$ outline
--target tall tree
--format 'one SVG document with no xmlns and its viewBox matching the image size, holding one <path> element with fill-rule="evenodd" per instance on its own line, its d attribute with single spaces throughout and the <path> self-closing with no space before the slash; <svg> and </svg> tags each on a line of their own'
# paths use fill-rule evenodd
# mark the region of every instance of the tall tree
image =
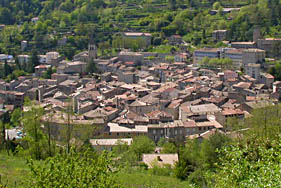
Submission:
<svg viewBox="0 0 281 188">
<path fill-rule="evenodd" d="M 89 74 L 93 73 L 97 71 L 95 63 L 93 59 L 91 59 L 88 63 L 86 69 L 86 70 L 88 73 Z"/>
<path fill-rule="evenodd" d="M 44 112 L 43 108 L 37 106 L 32 102 L 26 99 L 25 104 L 28 110 L 23 114 L 23 116 L 22 121 L 24 129 L 23 129 L 26 134 L 25 138 L 24 139 L 28 144 L 28 148 L 27 152 L 34 158 L 38 160 L 39 160 L 45 157 L 45 151 L 46 139 L 44 134 L 41 128 L 41 119 L 44 113 Z"/>
<path fill-rule="evenodd" d="M 130 145 L 130 150 L 134 152 L 138 157 L 138 160 L 141 160 L 142 154 L 146 153 L 150 153 L 154 151 L 155 147 L 155 145 L 153 141 L 146 136 L 137 136 L 139 137 L 135 137 L 133 142 L 131 146 Z"/>
<path fill-rule="evenodd" d="M 33 67 L 38 66 L 40 64 L 37 51 L 35 50 L 33 50 L 31 56 L 31 60 Z"/>
<path fill-rule="evenodd" d="M 8 61 L 5 61 L 4 66 L 4 76 L 6 77 L 10 74 L 12 73 L 12 69 L 11 66 L 6 62 Z"/>
<path fill-rule="evenodd" d="M 10 120 L 13 126 L 19 126 L 20 124 L 22 113 L 21 109 L 20 108 L 16 108 L 12 113 L 11 115 L 11 119 Z"/>
</svg>

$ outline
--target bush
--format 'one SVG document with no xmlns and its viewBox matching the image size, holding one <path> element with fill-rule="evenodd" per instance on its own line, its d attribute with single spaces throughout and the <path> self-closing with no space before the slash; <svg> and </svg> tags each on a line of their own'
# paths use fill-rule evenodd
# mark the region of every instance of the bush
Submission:
<svg viewBox="0 0 281 188">
<path fill-rule="evenodd" d="M 154 175 L 163 176 L 171 176 L 173 174 L 173 170 L 171 166 L 167 164 L 162 166 L 156 165 L 158 164 L 154 164 L 151 166 L 153 166 L 150 170 L 149 168 L 149 172 Z"/>
</svg>

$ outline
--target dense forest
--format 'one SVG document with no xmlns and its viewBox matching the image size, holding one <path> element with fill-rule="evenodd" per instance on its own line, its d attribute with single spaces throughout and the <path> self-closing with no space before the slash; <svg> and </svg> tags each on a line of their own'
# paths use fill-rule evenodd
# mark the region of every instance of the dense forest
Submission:
<svg viewBox="0 0 281 188">
<path fill-rule="evenodd" d="M 35 49 L 43 52 L 47 50 L 54 49 L 65 55 L 71 59 L 75 53 L 87 48 L 89 37 L 93 36 L 100 49 L 107 49 L 114 45 L 115 34 L 121 31 L 134 31 L 151 32 L 154 38 L 153 43 L 155 45 L 165 44 L 166 37 L 175 34 L 181 35 L 185 41 L 197 46 L 204 45 L 215 45 L 211 39 L 211 34 L 213 30 L 220 29 L 226 29 L 230 30 L 230 38 L 234 41 L 247 41 L 252 40 L 252 35 L 254 28 L 259 27 L 263 35 L 269 37 L 280 37 L 281 33 L 280 23 L 281 21 L 281 4 L 279 0 L 242 0 L 238 1 L 228 0 L 212 1 L 200 0 L 147 0 L 143 1 L 125 0 L 120 1 L 116 0 L 38 0 L 2 0 L 0 10 L 0 24 L 4 24 L 8 26 L 0 33 L 0 53 L 16 54 L 20 52 L 20 41 L 27 40 L 31 46 L 30 50 Z M 242 10 L 225 14 L 221 10 L 228 7 L 238 7 Z M 57 46 L 57 41 L 66 37 L 68 42 L 64 47 Z M 208 12 L 213 9 L 218 10 L 217 14 L 212 15 Z M 39 17 L 39 22 L 31 22 L 34 17 Z"/>
</svg>

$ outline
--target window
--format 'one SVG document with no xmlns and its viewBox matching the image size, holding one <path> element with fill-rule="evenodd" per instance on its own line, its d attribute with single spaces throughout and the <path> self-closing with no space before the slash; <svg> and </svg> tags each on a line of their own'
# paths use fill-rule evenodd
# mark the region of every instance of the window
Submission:
<svg viewBox="0 0 281 188">
<path fill-rule="evenodd" d="M 165 133 L 163 132 L 165 131 L 161 130 L 161 134 Z"/>
<path fill-rule="evenodd" d="M 177 130 L 175 130 L 175 135 L 177 135 Z"/>
<path fill-rule="evenodd" d="M 109 132 L 109 137 L 111 134 L 111 132 Z"/>
<path fill-rule="evenodd" d="M 178 131 L 181 133 L 179 134 L 182 134 L 182 130 Z"/>
<path fill-rule="evenodd" d="M 154 134 L 156 134 L 156 130 L 154 128 L 153 133 Z"/>
<path fill-rule="evenodd" d="M 199 131 L 201 131 L 201 127 L 199 127 Z"/>
</svg>

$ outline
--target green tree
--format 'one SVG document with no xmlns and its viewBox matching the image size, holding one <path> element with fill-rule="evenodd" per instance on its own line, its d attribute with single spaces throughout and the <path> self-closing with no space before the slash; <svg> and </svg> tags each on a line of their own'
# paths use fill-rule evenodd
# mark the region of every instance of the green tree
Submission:
<svg viewBox="0 0 281 188">
<path fill-rule="evenodd" d="M 170 63 L 174 61 L 174 56 L 166 56 L 165 58 L 165 62 L 166 61 Z"/>
<path fill-rule="evenodd" d="M 232 188 L 247 187 L 251 188 L 258 187 L 280 187 L 281 172 L 281 141 L 281 136 L 270 139 L 257 139 L 249 140 L 245 143 L 241 143 L 223 148 L 219 153 L 220 157 L 220 161 L 216 171 L 207 173 L 206 174 L 208 186 L 213 187 L 234 187 Z"/>
<path fill-rule="evenodd" d="M 154 151 L 155 147 L 155 143 L 150 139 L 146 136 L 138 136 L 133 139 L 133 142 L 131 146 L 130 145 L 130 150 L 137 155 L 139 161 L 142 157 L 142 154 L 146 153 L 150 153 Z"/>
<path fill-rule="evenodd" d="M 4 66 L 4 77 L 6 77 L 10 74 L 12 73 L 12 69 L 10 65 L 5 61 Z"/>
<path fill-rule="evenodd" d="M 16 57 L 15 60 L 16 70 L 21 70 L 21 66 L 19 62 L 18 57 Z"/>
<path fill-rule="evenodd" d="M 120 140 L 118 140 L 117 143 L 117 145 L 113 147 L 113 152 L 116 154 L 122 154 L 128 151 L 129 150 L 129 146 L 128 146 L 127 142 L 123 142 Z"/>
<path fill-rule="evenodd" d="M 80 187 L 91 188 L 89 187 L 104 188 L 110 187 L 113 188 L 117 188 L 121 187 L 117 182 L 116 177 L 116 173 L 118 169 L 114 165 L 109 154 L 105 153 L 99 156 L 97 156 L 87 151 L 83 153 L 77 152 L 72 150 L 69 154 L 61 154 L 54 157 L 48 159 L 39 164 L 34 163 L 33 161 L 29 161 L 29 166 L 31 170 L 31 174 L 28 179 L 27 186 L 29 187 L 40 188 L 63 187 L 67 188 Z"/>
<path fill-rule="evenodd" d="M 281 80 L 281 63 L 276 63 L 274 67 L 272 67 L 269 69 L 269 73 L 273 75 L 274 76 L 276 80 Z"/>
<path fill-rule="evenodd" d="M 12 113 L 11 115 L 11 119 L 10 120 L 13 126 L 20 126 L 21 119 L 22 113 L 21 109 L 20 108 L 16 108 Z"/>
<path fill-rule="evenodd" d="M 203 58 L 199 63 L 199 64 L 201 67 L 205 67 L 209 65 L 210 60 L 207 56 Z"/>
<path fill-rule="evenodd" d="M 47 114 L 46 113 L 44 117 L 45 117 L 44 129 L 46 132 L 48 149 L 47 150 L 48 156 L 51 157 L 55 154 L 56 150 L 56 145 L 55 141 L 52 137 L 52 131 L 54 131 L 51 125 L 52 119 L 54 115 L 54 114 L 55 113 L 51 112 Z"/>
<path fill-rule="evenodd" d="M 4 124 L 1 120 L 0 123 L 0 136 L 1 140 L 0 145 L 0 150 L 5 148 L 6 142 L 6 127 L 5 122 Z"/>
<path fill-rule="evenodd" d="M 34 67 L 39 65 L 40 64 L 39 61 L 38 54 L 36 50 L 33 50 L 31 56 L 31 61 Z"/>
<path fill-rule="evenodd" d="M 218 161 L 218 156 L 216 152 L 227 144 L 229 144 L 231 140 L 227 137 L 218 132 L 211 136 L 207 139 L 203 140 L 203 142 L 199 142 L 199 140 L 188 140 L 184 148 L 181 149 L 179 161 L 176 165 L 175 172 L 176 176 L 180 179 L 189 179 L 192 183 L 196 183 L 198 185 L 203 186 L 204 182 L 206 181 L 204 177 L 204 172 L 207 170 L 213 170 L 214 166 Z"/>
<path fill-rule="evenodd" d="M 165 153 L 163 154 L 168 153 L 177 153 L 177 149 L 175 145 L 172 143 L 168 142 L 164 144 L 162 149 L 161 152 L 161 153 Z"/>
<path fill-rule="evenodd" d="M 43 78 L 46 79 L 50 79 L 52 75 L 52 74 L 56 72 L 56 69 L 52 68 L 53 67 L 49 67 L 46 72 L 43 73 Z"/>
<path fill-rule="evenodd" d="M 218 10 L 221 6 L 220 2 L 215 2 L 213 5 L 213 9 L 216 10 Z"/>
<path fill-rule="evenodd" d="M 65 139 L 67 148 L 67 152 L 69 153 L 71 148 L 71 140 L 73 137 L 73 131 L 74 127 L 73 120 L 74 115 L 75 115 L 73 111 L 73 105 L 70 101 L 71 101 L 71 99 L 67 99 L 69 100 L 69 105 L 66 108 L 64 113 L 62 114 L 62 118 L 65 123 L 66 128 Z"/>
<path fill-rule="evenodd" d="M 24 152 L 28 153 L 31 157 L 36 159 L 38 160 L 42 159 L 46 157 L 46 152 L 45 148 L 46 144 L 46 139 L 44 134 L 41 128 L 41 119 L 44 113 L 44 112 L 43 108 L 37 106 L 32 102 L 28 100 L 25 100 L 25 106 L 28 110 L 24 113 L 22 119 L 23 129 L 26 134 L 25 138 L 24 136 L 24 140 L 25 142 L 26 140 L 28 149 L 23 151 Z"/>
<path fill-rule="evenodd" d="M 87 64 L 86 70 L 88 74 L 89 74 L 93 73 L 97 71 L 95 63 L 93 59 L 91 59 Z"/>
</svg>

